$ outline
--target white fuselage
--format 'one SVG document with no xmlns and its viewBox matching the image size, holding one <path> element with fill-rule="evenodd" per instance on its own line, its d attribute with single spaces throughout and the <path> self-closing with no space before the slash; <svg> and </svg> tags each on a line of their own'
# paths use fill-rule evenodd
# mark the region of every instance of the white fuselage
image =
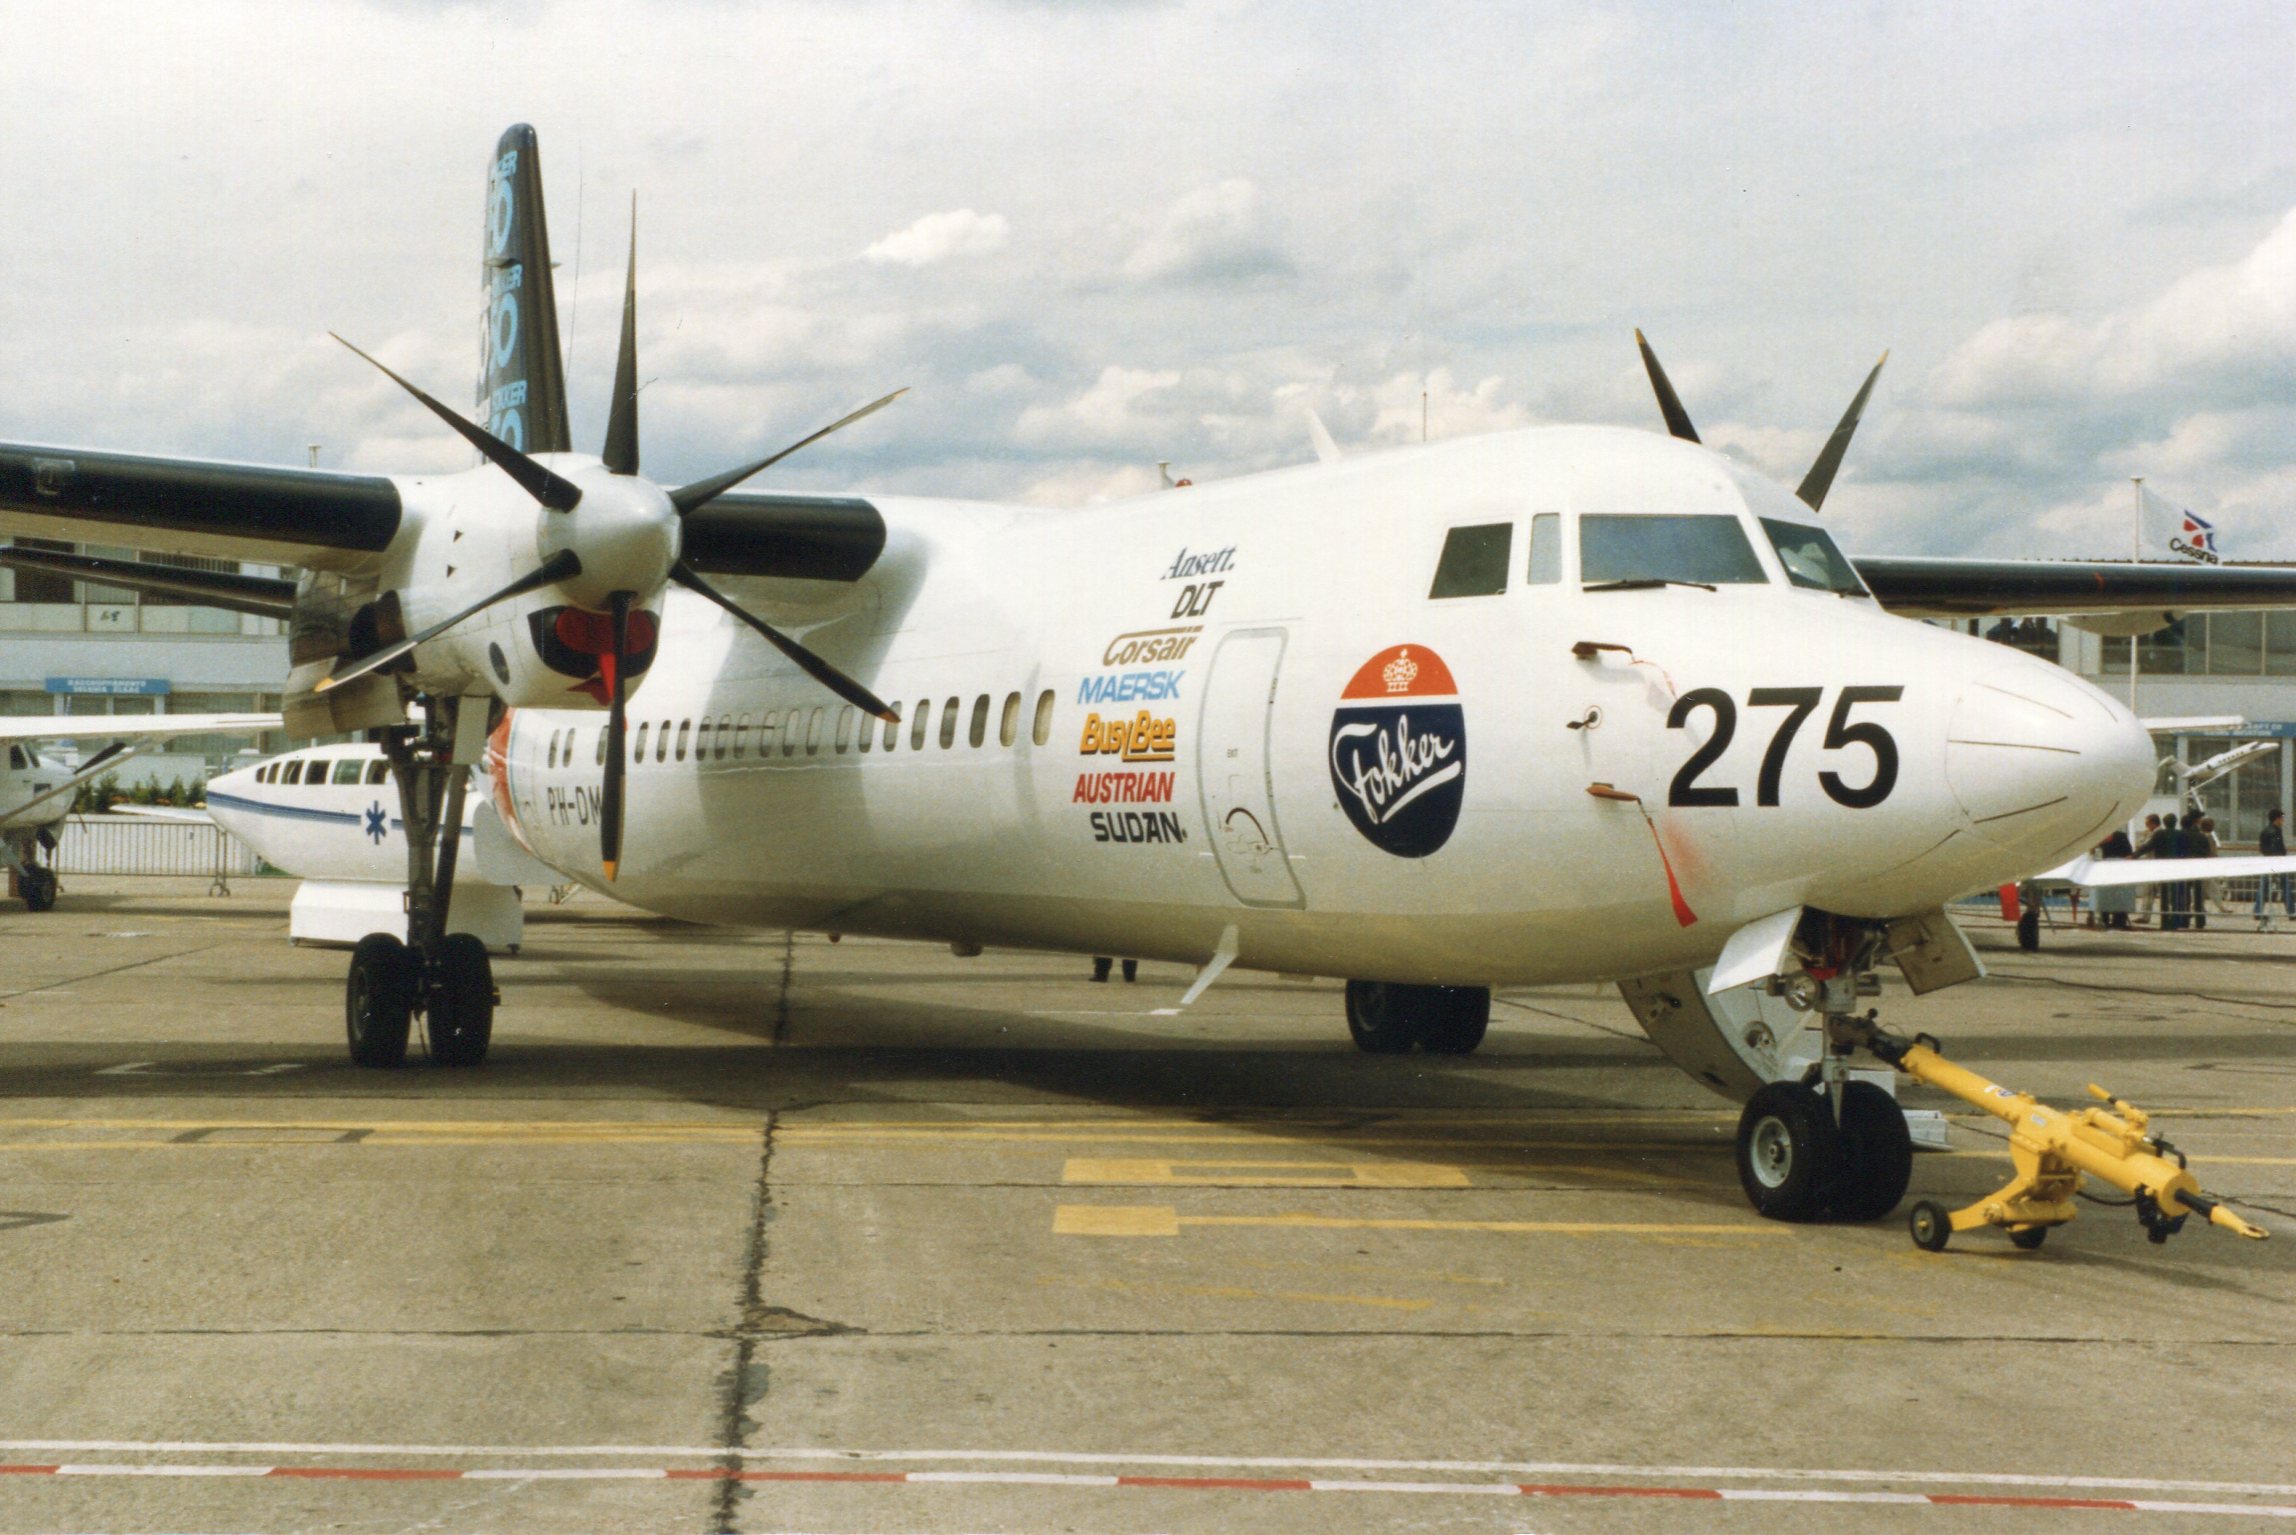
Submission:
<svg viewBox="0 0 2296 1535">
<path fill-rule="evenodd" d="M 1869 599 L 1791 586 L 1756 517 L 1811 524 L 1799 502 L 1707 450 L 1641 433 L 1547 428 L 1366 457 L 1071 512 L 882 497 L 890 543 L 860 583 L 738 582 L 745 599 L 903 710 L 893 741 L 712 607 L 680 593 L 666 602 L 660 658 L 633 698 L 628 827 L 616 897 L 681 918 L 1203 961 L 1234 927 L 1238 962 L 1258 968 L 1399 981 L 1530 983 L 1675 971 L 1709 961 L 1739 924 L 1801 904 L 1861 917 L 1907 914 L 2052 864 L 2097 839 L 2150 789 L 2150 742 L 2128 711 L 2060 669 L 1981 640 L 1881 614 Z M 603 716 L 587 709 L 516 709 L 491 745 L 497 806 L 538 858 L 602 890 L 596 821 Z M 1763 565 L 1759 583 L 1585 591 L 1579 582 L 1578 517 L 1658 512 L 1736 517 Z M 1510 524 L 1504 591 L 1434 599 L 1429 588 L 1452 528 Z M 1557 580 L 1526 581 L 1531 519 L 1562 536 Z M 1797 704 L 1756 698 L 1761 690 L 1818 690 Z M 1731 739 L 1705 756 L 1727 712 Z"/>
</svg>

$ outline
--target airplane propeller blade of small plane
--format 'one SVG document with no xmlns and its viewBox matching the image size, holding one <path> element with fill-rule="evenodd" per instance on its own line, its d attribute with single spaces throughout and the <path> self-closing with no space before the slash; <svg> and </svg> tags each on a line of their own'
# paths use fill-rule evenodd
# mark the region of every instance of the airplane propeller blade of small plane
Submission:
<svg viewBox="0 0 2296 1535">
<path fill-rule="evenodd" d="M 601 859 L 604 876 L 609 883 L 617 879 L 622 837 L 626 762 L 626 686 L 629 619 L 633 594 L 624 590 L 610 594 L 611 622 L 611 650 L 601 659 L 606 668 L 609 699 L 605 761 L 600 804 Z"/>
<path fill-rule="evenodd" d="M 682 560 L 671 569 L 672 579 L 717 605 L 761 635 L 816 680 L 844 700 L 879 720 L 892 721 L 899 718 L 888 704 L 804 646 L 748 612 L 719 592 Z"/>
<path fill-rule="evenodd" d="M 668 497 L 681 516 L 812 443 L 862 419 L 896 400 L 908 391 L 906 386 L 852 412 L 771 456 L 747 465 L 671 491 Z"/>
<path fill-rule="evenodd" d="M 635 196 L 633 192 L 630 243 L 620 337 L 607 430 L 601 456 L 606 470 L 616 475 L 635 475 L 639 469 L 638 393 L 635 324 Z"/>
<path fill-rule="evenodd" d="M 571 550 L 559 550 L 533 570 L 442 621 L 331 674 L 315 686 L 314 693 L 326 692 L 382 667 L 496 603 L 578 575 L 582 564 Z"/>
<path fill-rule="evenodd" d="M 467 440 L 490 461 L 502 469 L 549 510 L 568 512 L 581 500 L 581 488 L 454 411 L 336 333 L 328 333 L 399 385 Z"/>
<path fill-rule="evenodd" d="M 1875 384 L 1889 355 L 1886 350 L 1874 366 L 1795 493 L 1814 511 L 1819 510 L 1839 468 Z"/>
<path fill-rule="evenodd" d="M 1635 338 L 1669 432 L 1674 437 L 1696 443 L 1701 440 L 1673 387 L 1642 332 L 1637 327 Z"/>
</svg>

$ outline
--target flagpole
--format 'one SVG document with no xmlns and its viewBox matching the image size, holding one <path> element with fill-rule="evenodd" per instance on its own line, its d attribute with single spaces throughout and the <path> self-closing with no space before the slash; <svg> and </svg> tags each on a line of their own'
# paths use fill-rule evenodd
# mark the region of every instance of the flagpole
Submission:
<svg viewBox="0 0 2296 1535">
<path fill-rule="evenodd" d="M 2132 477 L 2133 505 L 2132 528 L 2132 564 L 2142 562 L 2142 492 L 2143 476 Z M 2132 713 L 2136 712 L 2137 700 L 2139 636 L 2131 634 L 2130 638 L 2129 705 Z"/>
</svg>

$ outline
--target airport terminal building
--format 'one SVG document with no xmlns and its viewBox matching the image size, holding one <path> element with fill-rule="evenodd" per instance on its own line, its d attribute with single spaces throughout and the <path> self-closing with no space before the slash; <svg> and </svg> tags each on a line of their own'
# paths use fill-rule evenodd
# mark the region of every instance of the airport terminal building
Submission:
<svg viewBox="0 0 2296 1535">
<path fill-rule="evenodd" d="M 170 596 L 143 594 L 80 582 L 47 573 L 0 569 L 0 711 L 12 716 L 51 714 L 73 716 L 276 710 L 286 669 L 284 626 L 279 620 L 224 612 Z M 274 732 L 265 736 L 198 736 L 140 753 L 120 768 L 122 783 L 205 779 L 246 750 L 283 750 L 287 738 Z M 19 539 L 23 547 L 208 569 L 273 574 L 272 567 L 240 566 L 231 561 L 137 554 L 129 549 Z"/>
</svg>

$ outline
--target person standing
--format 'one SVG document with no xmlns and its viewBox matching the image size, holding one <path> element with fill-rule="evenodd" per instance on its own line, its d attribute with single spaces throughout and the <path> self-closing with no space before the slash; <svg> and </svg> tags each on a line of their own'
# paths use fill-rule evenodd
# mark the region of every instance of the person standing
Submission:
<svg viewBox="0 0 2296 1535">
<path fill-rule="evenodd" d="M 2162 905 L 2160 928 L 2163 932 L 2183 930 L 2189 923 L 2186 882 L 2171 879 L 2159 884 Z M 2174 861 L 2183 856 L 2184 840 L 2178 813 L 2168 813 L 2163 819 L 2160 832 L 2148 843 L 2149 855 L 2159 860 Z"/>
<path fill-rule="evenodd" d="M 2270 931 L 2271 916 L 2267 908 L 2275 887 L 2288 915 L 2296 919 L 2296 886 L 2287 874 L 2261 876 L 2258 880 L 2254 904 L 2254 913 L 2259 931 Z M 2258 850 L 2260 856 L 2281 857 L 2287 854 L 2284 811 L 2276 807 L 2269 812 L 2266 825 L 2260 835 Z"/>
<path fill-rule="evenodd" d="M 2130 916 L 2135 904 L 2135 888 L 2128 886 L 2104 886 L 2094 892 L 2093 909 L 2100 926 L 2109 930 L 2130 931 Z M 2134 850 L 2125 829 L 2116 828 L 2108 838 L 2093 851 L 2099 860 L 2124 860 L 2133 857 Z"/>
<path fill-rule="evenodd" d="M 2157 814 L 2147 814 L 2139 839 L 2130 856 L 2138 858 L 2156 858 L 2162 856 L 2156 845 L 2161 831 L 2161 817 Z M 2160 902 L 2160 891 L 2157 885 L 2148 884 L 2139 888 L 2135 923 L 2141 927 L 2153 924 Z"/>
<path fill-rule="evenodd" d="M 2203 815 L 2196 822 L 2188 815 L 2186 825 L 2187 856 L 2195 858 L 2212 858 L 2217 855 L 2218 845 L 2213 818 Z M 2191 881 L 2190 903 L 2195 929 L 2205 929 L 2210 908 L 2218 891 L 2218 881 L 2203 879 Z"/>
</svg>

